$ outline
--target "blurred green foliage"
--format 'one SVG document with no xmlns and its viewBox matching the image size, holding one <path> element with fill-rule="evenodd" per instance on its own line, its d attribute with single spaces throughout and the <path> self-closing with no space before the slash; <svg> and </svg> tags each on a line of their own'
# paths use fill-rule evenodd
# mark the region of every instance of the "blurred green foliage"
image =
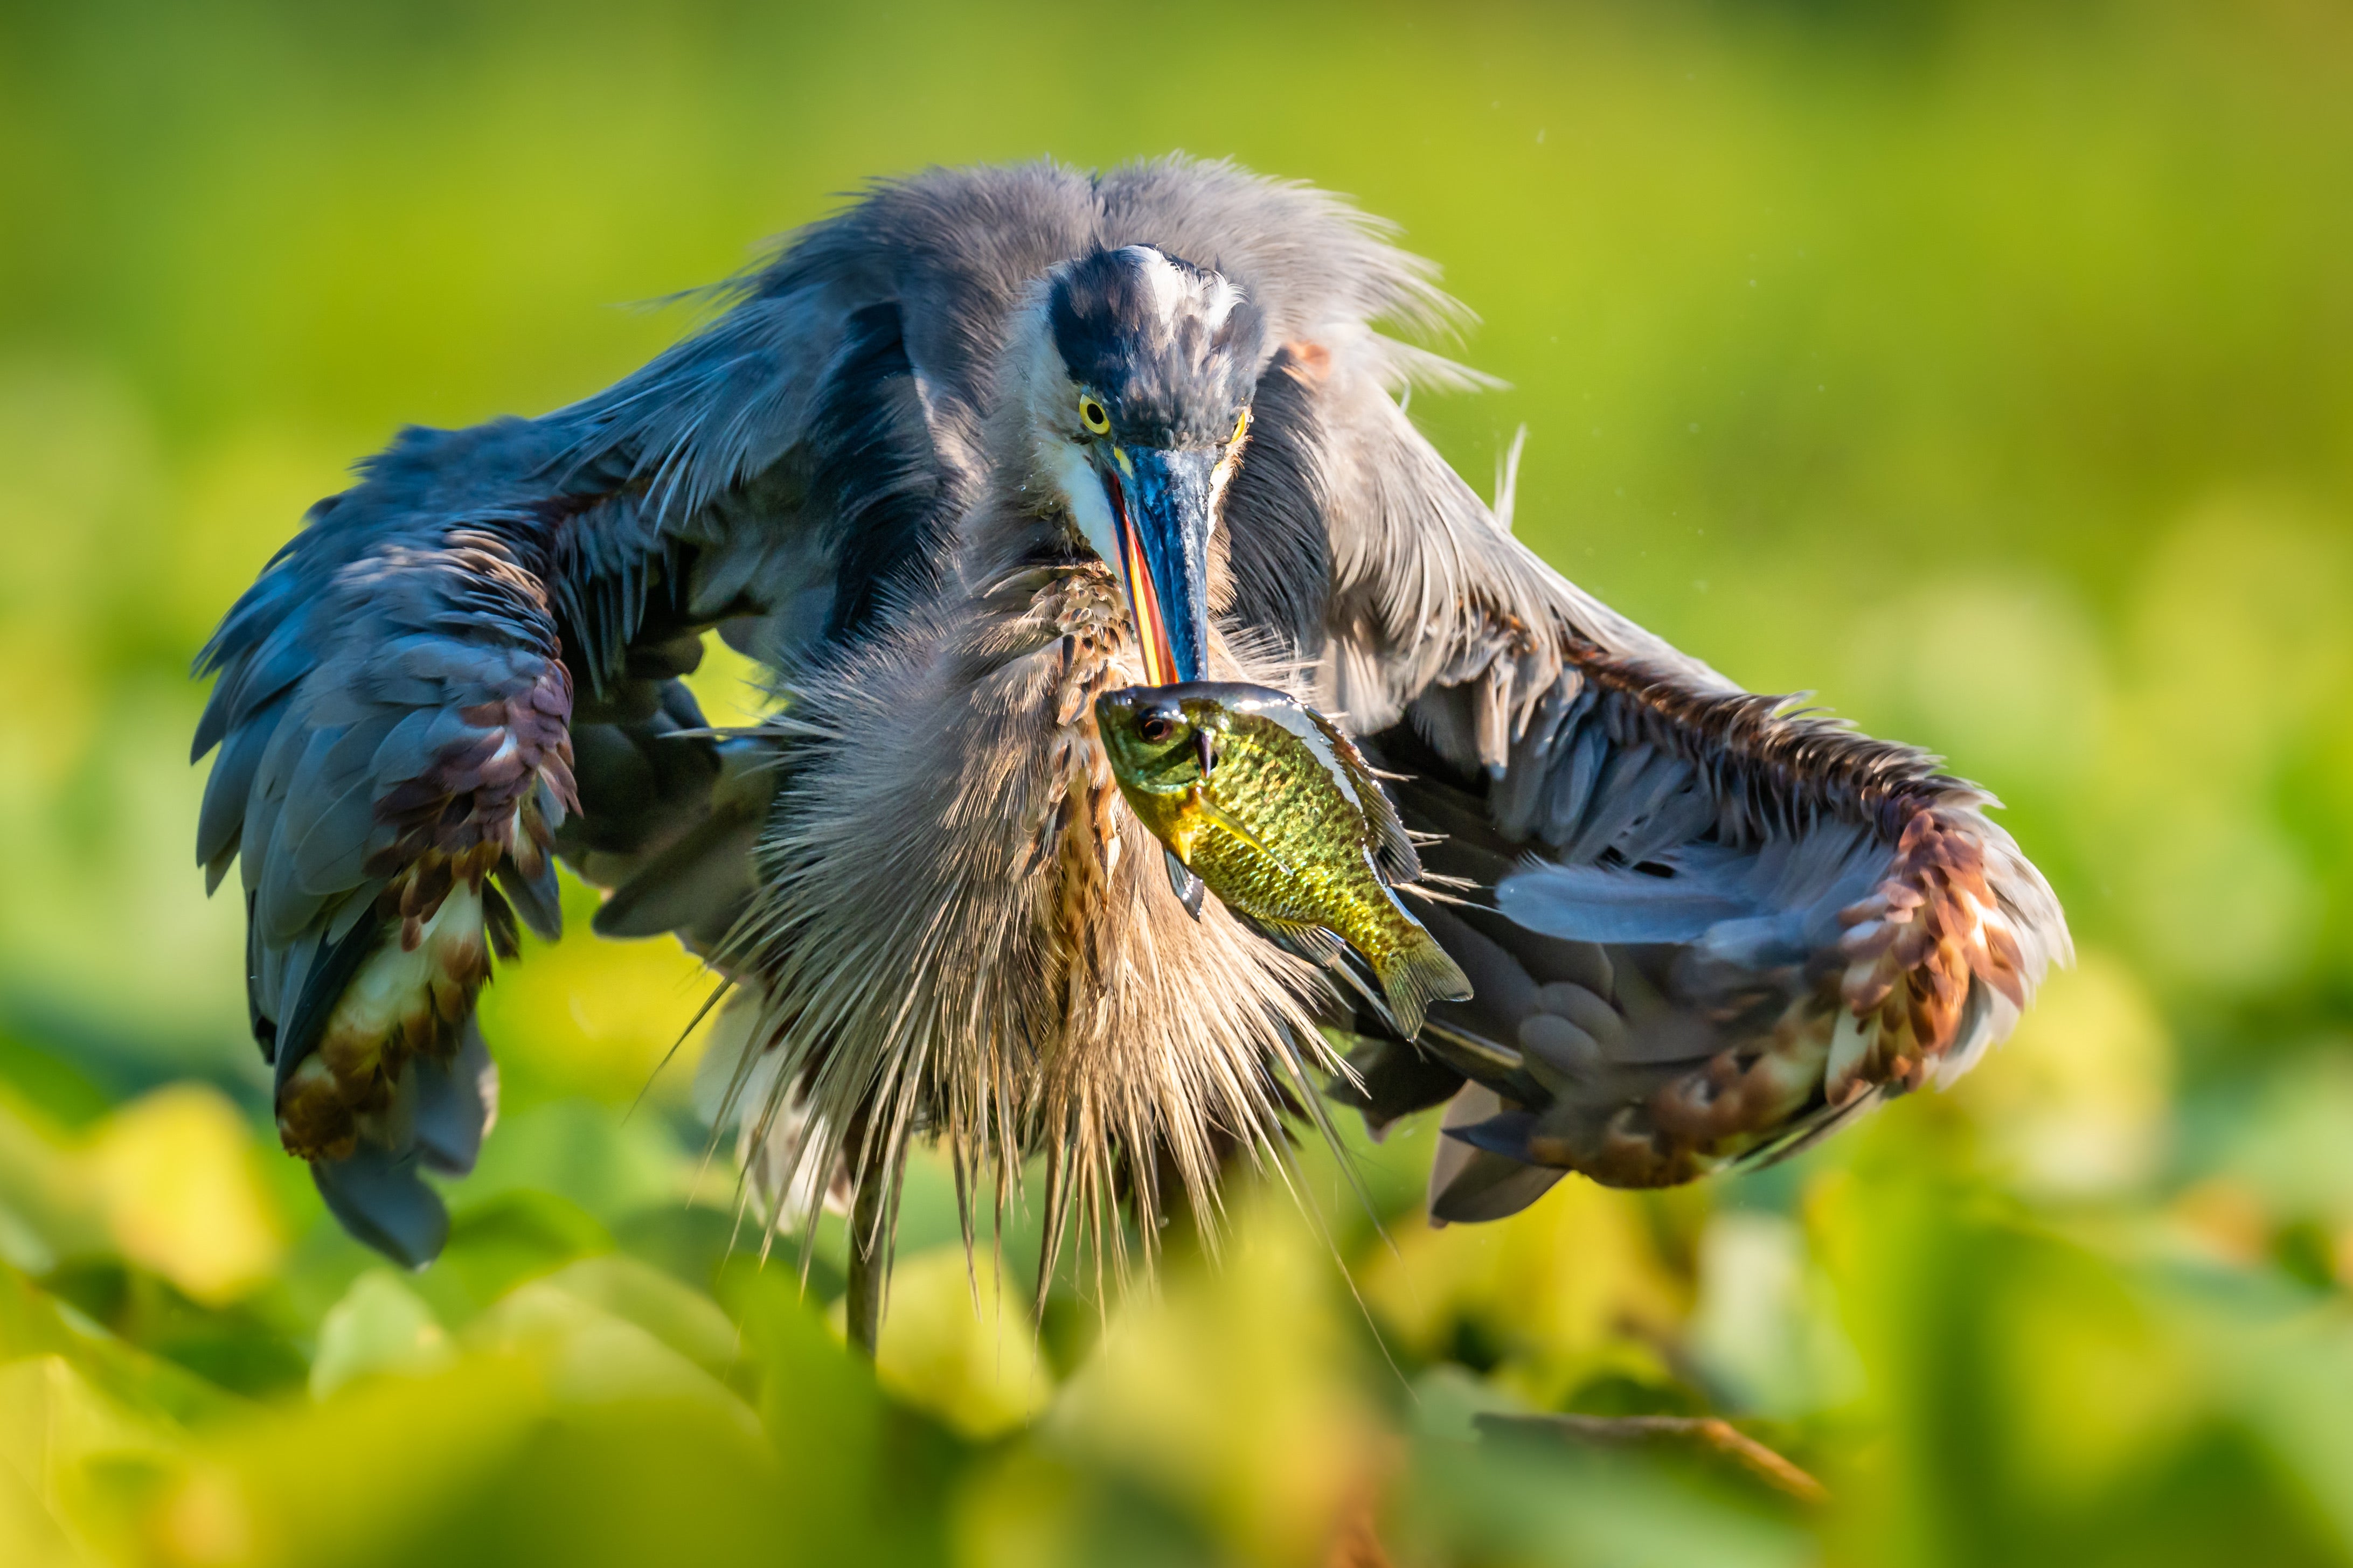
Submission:
<svg viewBox="0 0 2353 1568">
<path fill-rule="evenodd" d="M 2353 1562 L 2353 25 L 2337 5 L 1855 4 L 1227 7 L 207 5 L 94 0 L 0 11 L 0 1558 L 14 1563 L 1356 1563 L 1599 1564 Z M 808 1270 L 735 1247 L 730 1173 L 703 1166 L 682 1064 L 655 1072 L 704 984 L 673 947 L 566 942 L 506 973 L 486 1009 L 508 1102 L 441 1264 L 403 1277 L 341 1237 L 268 1133 L 239 994 L 240 919 L 191 866 L 193 649 L 308 505 L 405 419 L 448 425 L 570 400 L 632 367 L 681 329 L 680 313 L 610 309 L 710 280 L 875 173 L 1044 153 L 1100 164 L 1177 147 L 1325 184 L 1396 219 L 1485 320 L 1463 352 L 1516 390 L 1412 409 L 1474 478 L 1528 424 L 1519 529 L 1573 577 L 1753 687 L 1810 688 L 1874 731 L 1935 745 L 2011 802 L 2010 826 L 2057 882 L 2084 951 L 2019 1034 L 1957 1092 L 1900 1104 L 1788 1169 L 1648 1197 L 1570 1184 L 1506 1225 L 1431 1231 L 1417 1213 L 1430 1127 L 1238 1183 L 1216 1258 L 1180 1238 L 1157 1289 L 1102 1299 L 1073 1276 L 1033 1335 L 1020 1308 L 1024 1233 L 966 1269 L 939 1172 L 916 1171 L 879 1373 L 839 1346 L 839 1235 L 820 1236 Z M 1695 1453 L 1471 1436 L 1488 1410 L 1725 1414 L 1828 1483 L 1812 1509 Z M 740 667 L 710 665 L 701 689 L 724 712 L 745 701 Z"/>
</svg>

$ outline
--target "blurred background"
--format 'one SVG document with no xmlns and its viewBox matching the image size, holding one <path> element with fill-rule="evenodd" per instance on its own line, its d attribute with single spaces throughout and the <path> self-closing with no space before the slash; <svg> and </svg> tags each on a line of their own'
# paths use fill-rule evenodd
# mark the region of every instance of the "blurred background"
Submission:
<svg viewBox="0 0 2353 1568">
<path fill-rule="evenodd" d="M 0 1556 L 12 1564 L 516 1563 L 1376 1563 L 1553 1564 L 2353 1563 L 2353 17 L 2336 4 L 1745 4 L 1103 7 L 82 4 L 0 9 Z M 488 996 L 507 1105 L 438 1266 L 404 1276 L 343 1237 L 269 1134 L 240 993 L 241 921 L 193 865 L 192 653 L 304 510 L 405 421 L 453 425 L 569 402 L 638 364 L 694 319 L 640 303 L 723 276 L 876 174 L 1041 154 L 1096 166 L 1179 148 L 1324 184 L 1393 219 L 1483 319 L 1459 352 L 1513 388 L 1411 409 L 1482 489 L 1516 426 L 1529 426 L 1519 531 L 1571 577 L 1749 686 L 1819 699 L 1989 784 L 2063 898 L 2083 951 L 2013 1039 L 1955 1092 L 1901 1102 L 1788 1167 L 1660 1195 L 1570 1183 L 1507 1224 L 1430 1230 L 1419 1209 L 1430 1126 L 1236 1185 L 1218 1258 L 1179 1241 L 1155 1290 L 1059 1289 L 1040 1335 L 1013 1303 L 1026 1233 L 966 1274 L 944 1176 L 916 1170 L 878 1374 L 839 1348 L 839 1235 L 760 1265 L 691 1110 L 692 1040 L 662 1066 L 707 984 L 673 944 L 587 942 L 533 952 Z M 1807 1504 L 1699 1455 L 1471 1439 L 1493 1411 L 1721 1414 L 1821 1479 L 1831 1500 Z M 697 679 L 715 713 L 748 710 L 743 667 L 714 658 Z"/>
</svg>

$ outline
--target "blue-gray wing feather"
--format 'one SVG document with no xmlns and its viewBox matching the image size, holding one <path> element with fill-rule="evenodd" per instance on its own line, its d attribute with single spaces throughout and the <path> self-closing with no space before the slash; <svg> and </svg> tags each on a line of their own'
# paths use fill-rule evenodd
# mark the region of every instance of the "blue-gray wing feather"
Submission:
<svg viewBox="0 0 2353 1568">
<path fill-rule="evenodd" d="M 1379 765 L 1409 775 L 1396 791 L 1407 826 L 1444 838 L 1422 852 L 1426 866 L 1462 887 L 1463 904 L 1432 912 L 1429 924 L 1478 987 L 1471 1002 L 1437 1005 L 1422 1041 L 1433 1070 L 1387 1075 L 1424 1102 L 1455 1073 L 1524 1118 L 1482 1120 L 1490 1145 L 1507 1129 L 1529 1135 L 1522 1159 L 1624 1183 L 1678 1181 L 1731 1160 L 1785 1152 L 1873 1098 L 1957 1073 L 2010 1027 L 2049 963 L 2070 954 L 2065 922 L 2045 881 L 1986 814 L 1991 798 L 1922 754 L 1745 691 L 1569 584 L 1510 536 L 1508 493 L 1491 510 L 1435 454 L 1398 406 L 1398 387 L 1421 365 L 1377 338 L 1342 331 L 1285 348 L 1251 440 L 1267 442 L 1288 482 L 1281 497 L 1251 490 L 1248 458 L 1230 494 L 1236 539 L 1293 540 L 1300 507 L 1316 508 L 1318 550 L 1279 544 L 1314 601 L 1241 605 L 1314 668 L 1320 707 L 1343 715 Z M 1447 1165 L 1432 1201 L 1457 1217 L 1486 1217 L 1543 1184 L 1513 1184 L 1487 1146 Z M 1366 1108 L 1377 1121 L 1412 1107 L 1402 1100 Z"/>
</svg>

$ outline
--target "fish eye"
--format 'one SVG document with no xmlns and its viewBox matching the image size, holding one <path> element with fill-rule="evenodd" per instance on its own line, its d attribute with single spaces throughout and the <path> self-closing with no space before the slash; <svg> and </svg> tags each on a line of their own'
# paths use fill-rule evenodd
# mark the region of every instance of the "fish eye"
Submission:
<svg viewBox="0 0 2353 1568">
<path fill-rule="evenodd" d="M 1106 410 L 1099 401 L 1090 395 L 1082 395 L 1079 404 L 1079 413 L 1083 426 L 1092 434 L 1103 435 L 1110 433 L 1110 423 Z"/>
<path fill-rule="evenodd" d="M 1171 739 L 1176 729 L 1176 721 L 1166 714 L 1155 712 L 1145 715 L 1139 724 L 1139 733 L 1147 743 L 1161 744 Z"/>
</svg>

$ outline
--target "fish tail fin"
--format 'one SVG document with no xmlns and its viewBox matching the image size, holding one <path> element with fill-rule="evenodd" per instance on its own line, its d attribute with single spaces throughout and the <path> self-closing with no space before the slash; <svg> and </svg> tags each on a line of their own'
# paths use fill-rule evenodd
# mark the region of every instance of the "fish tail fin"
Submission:
<svg viewBox="0 0 2353 1568">
<path fill-rule="evenodd" d="M 1409 1039 L 1418 1035 L 1430 1003 L 1439 1000 L 1464 1000 L 1472 997 L 1473 987 L 1460 966 L 1427 930 L 1409 919 L 1395 956 L 1374 966 L 1392 1014 L 1401 1032 Z"/>
</svg>

